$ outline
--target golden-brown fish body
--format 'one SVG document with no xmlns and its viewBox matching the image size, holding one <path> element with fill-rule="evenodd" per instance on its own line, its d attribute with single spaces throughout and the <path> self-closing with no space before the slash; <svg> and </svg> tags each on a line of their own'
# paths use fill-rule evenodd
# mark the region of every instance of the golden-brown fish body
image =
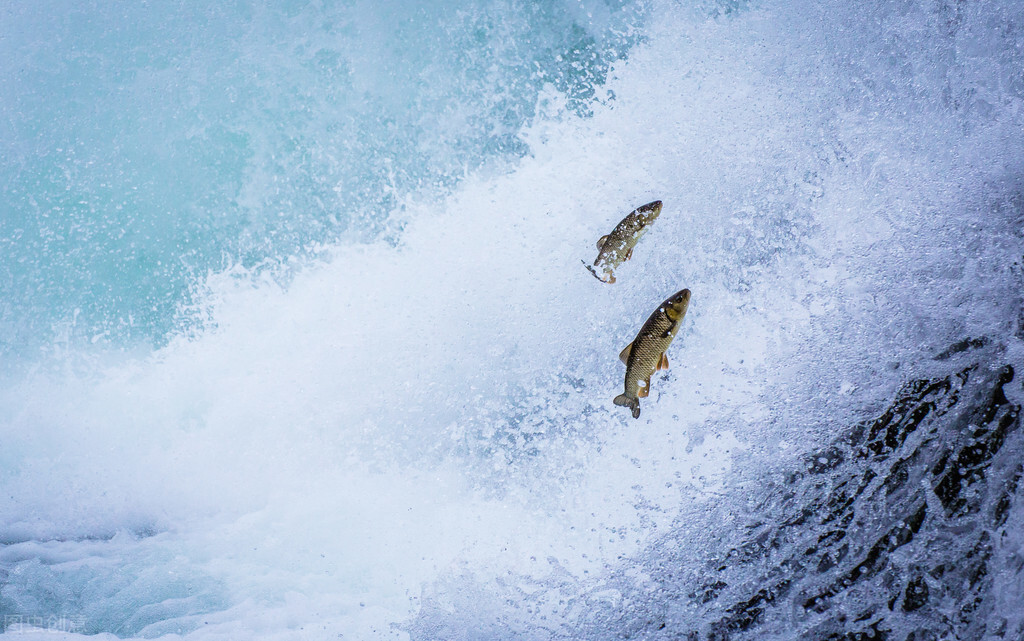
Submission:
<svg viewBox="0 0 1024 641">
<path fill-rule="evenodd" d="M 610 283 L 615 283 L 614 270 L 622 263 L 631 257 L 633 249 L 646 231 L 648 227 L 660 214 L 663 203 L 659 200 L 644 205 L 636 209 L 619 222 L 610 234 L 602 237 L 597 244 L 599 253 L 592 266 L 584 264 L 594 276 L 603 282 Z"/>
<path fill-rule="evenodd" d="M 668 368 L 667 350 L 679 329 L 687 310 L 691 295 L 690 290 L 684 289 L 665 300 L 650 316 L 643 325 L 635 339 L 620 354 L 620 358 L 626 364 L 625 387 L 624 393 L 615 397 L 613 402 L 617 405 L 629 407 L 634 418 L 639 418 L 640 412 L 639 399 L 649 396 L 651 378 L 656 371 Z"/>
</svg>

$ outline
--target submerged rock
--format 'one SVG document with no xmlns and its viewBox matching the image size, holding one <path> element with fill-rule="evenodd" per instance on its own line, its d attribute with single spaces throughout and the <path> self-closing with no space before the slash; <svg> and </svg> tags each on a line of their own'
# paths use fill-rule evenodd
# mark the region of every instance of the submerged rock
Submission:
<svg viewBox="0 0 1024 641">
<path fill-rule="evenodd" d="M 1020 405 L 1010 401 L 1003 388 L 1015 383 L 1015 372 L 986 341 L 965 341 L 942 353 L 937 361 L 950 366 L 949 374 L 907 382 L 885 411 L 846 430 L 837 440 L 806 456 L 799 468 L 765 481 L 742 503 L 731 501 L 694 533 L 693 520 L 679 519 L 671 535 L 661 538 L 639 555 L 632 570 L 611 580 L 644 614 L 640 617 L 597 607 L 589 616 L 587 638 L 710 639 L 894 640 L 1024 638 L 1024 515 L 1021 504 L 1021 478 L 1024 473 L 1024 435 L 1020 429 Z M 737 505 L 755 506 L 737 515 Z"/>
</svg>

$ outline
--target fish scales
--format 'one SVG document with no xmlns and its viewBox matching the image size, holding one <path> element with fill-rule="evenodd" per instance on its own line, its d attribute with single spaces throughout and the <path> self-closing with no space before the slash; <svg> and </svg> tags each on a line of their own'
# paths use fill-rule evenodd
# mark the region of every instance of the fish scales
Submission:
<svg viewBox="0 0 1024 641">
<path fill-rule="evenodd" d="M 665 313 L 663 306 L 645 322 L 634 343 L 626 364 L 627 368 L 625 383 L 626 388 L 636 394 L 640 387 L 639 382 L 648 380 L 655 372 L 662 355 L 666 352 L 674 337 L 670 332 L 675 324 Z"/>
<path fill-rule="evenodd" d="M 614 274 L 615 269 L 631 257 L 633 250 L 650 225 L 660 214 L 662 207 L 661 200 L 648 203 L 634 210 L 618 223 L 611 233 L 601 238 L 598 242 L 599 253 L 592 266 L 583 263 L 593 275 L 603 282 L 612 283 L 616 281 Z"/>
<path fill-rule="evenodd" d="M 653 312 L 645 322 L 634 340 L 621 355 L 626 364 L 625 387 L 624 393 L 614 399 L 614 404 L 629 407 L 635 419 L 640 415 L 639 398 L 647 396 L 650 388 L 650 379 L 658 369 L 667 369 L 668 365 L 666 353 L 679 329 L 686 312 L 690 298 L 690 290 L 684 289 L 667 299 Z"/>
</svg>

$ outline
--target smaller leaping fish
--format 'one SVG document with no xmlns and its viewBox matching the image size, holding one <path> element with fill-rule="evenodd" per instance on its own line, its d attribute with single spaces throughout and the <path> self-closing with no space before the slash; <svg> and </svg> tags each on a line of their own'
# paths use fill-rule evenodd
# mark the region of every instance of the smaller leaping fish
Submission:
<svg viewBox="0 0 1024 641">
<path fill-rule="evenodd" d="M 613 401 L 616 405 L 629 407 L 634 418 L 640 418 L 639 399 L 649 396 L 651 378 L 656 371 L 669 368 L 666 352 L 679 329 L 687 310 L 691 295 L 690 289 L 683 289 L 665 300 L 650 316 L 643 325 L 635 339 L 620 354 L 620 359 L 626 364 L 625 387 L 624 393 L 615 397 Z"/>
<path fill-rule="evenodd" d="M 593 275 L 604 283 L 615 283 L 614 271 L 620 264 L 631 257 L 633 249 L 646 231 L 649 225 L 660 215 L 662 204 L 661 200 L 657 200 L 637 208 L 618 223 L 611 233 L 602 237 L 597 243 L 599 253 L 592 266 L 583 263 Z"/>
</svg>

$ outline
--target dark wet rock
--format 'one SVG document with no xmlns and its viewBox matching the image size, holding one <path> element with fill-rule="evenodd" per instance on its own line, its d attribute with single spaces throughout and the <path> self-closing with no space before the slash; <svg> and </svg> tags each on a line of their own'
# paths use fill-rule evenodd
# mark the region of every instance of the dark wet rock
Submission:
<svg viewBox="0 0 1024 641">
<path fill-rule="evenodd" d="M 929 595 L 929 587 L 923 576 L 919 575 L 908 581 L 905 592 L 904 599 L 902 606 L 905 612 L 911 612 L 919 609 L 927 604 Z"/>
<path fill-rule="evenodd" d="M 971 349 L 975 349 L 985 347 L 990 344 L 990 340 L 986 337 L 965 339 L 954 344 L 936 356 L 934 360 L 942 361 L 950 359 L 954 355 L 962 353 Z"/>
<path fill-rule="evenodd" d="M 689 545 L 680 543 L 686 536 L 674 535 L 676 548 L 659 541 L 637 558 L 646 575 L 644 581 L 610 580 L 629 599 L 644 601 L 644 594 L 666 595 L 658 601 L 646 600 L 650 625 L 605 611 L 601 629 L 588 629 L 585 638 L 691 639 L 696 640 L 769 639 L 926 641 L 936 639 L 1024 638 L 1024 624 L 1006 619 L 997 583 L 999 575 L 1015 571 L 1019 584 L 1024 568 L 1005 567 L 1005 559 L 1021 555 L 1020 507 L 1024 461 L 1024 436 L 1020 427 L 1020 406 L 1010 401 L 1003 388 L 1014 382 L 1015 372 L 1009 364 L 990 365 L 999 356 L 986 339 L 969 339 L 950 347 L 936 358 L 952 367 L 947 374 L 908 382 L 883 412 L 846 430 L 836 441 L 804 457 L 792 472 L 775 475 L 757 487 L 746 503 L 758 507 L 743 515 L 722 507 L 717 526 L 691 535 Z M 699 561 L 686 550 L 720 551 Z M 684 533 L 688 523 L 682 518 L 676 526 Z"/>
</svg>

